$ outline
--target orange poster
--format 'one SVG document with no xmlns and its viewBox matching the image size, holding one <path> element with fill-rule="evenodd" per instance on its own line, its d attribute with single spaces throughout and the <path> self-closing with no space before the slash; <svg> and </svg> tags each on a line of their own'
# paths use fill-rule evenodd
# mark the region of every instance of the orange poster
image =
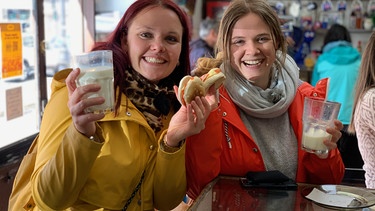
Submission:
<svg viewBox="0 0 375 211">
<path fill-rule="evenodd" d="M 15 77 L 22 76 L 22 44 L 21 27 L 20 23 L 0 23 L 1 43 L 0 42 L 1 50 L 0 56 L 1 62 L 0 60 L 1 68 L 1 78 L 3 79 Z"/>
</svg>

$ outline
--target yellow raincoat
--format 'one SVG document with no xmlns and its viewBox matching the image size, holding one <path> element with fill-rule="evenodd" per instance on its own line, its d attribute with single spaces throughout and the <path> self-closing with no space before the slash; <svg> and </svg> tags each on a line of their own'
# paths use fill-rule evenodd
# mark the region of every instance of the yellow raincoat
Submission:
<svg viewBox="0 0 375 211">
<path fill-rule="evenodd" d="M 140 180 L 142 173 L 146 172 L 141 187 L 131 202 L 128 210 L 152 210 L 156 209 L 167 210 L 176 207 L 181 201 L 186 192 L 185 159 L 185 146 L 173 153 L 168 153 L 160 149 L 159 144 L 166 132 L 172 113 L 165 119 L 165 127 L 161 134 L 156 135 L 146 121 L 144 117 L 130 101 L 126 110 L 126 97 L 123 95 L 119 114 L 116 118 L 113 113 L 107 114 L 104 119 L 97 122 L 97 135 L 103 138 L 104 143 L 98 143 L 90 140 L 75 129 L 72 120 L 67 104 L 68 100 L 68 92 L 64 80 L 71 70 L 63 70 L 55 75 L 51 85 L 52 91 L 51 98 L 45 109 L 39 136 L 35 169 L 31 178 L 32 198 L 36 205 L 33 210 L 121 210 Z"/>
</svg>

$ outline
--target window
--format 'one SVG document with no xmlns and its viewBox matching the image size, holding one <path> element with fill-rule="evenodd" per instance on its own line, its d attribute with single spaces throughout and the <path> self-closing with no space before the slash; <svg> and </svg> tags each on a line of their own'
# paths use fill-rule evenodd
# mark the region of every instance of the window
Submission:
<svg viewBox="0 0 375 211">
<path fill-rule="evenodd" d="M 0 0 L 0 31 L 1 35 L 0 54 L 1 61 L 0 96 L 0 121 L 1 135 L 0 148 L 4 147 L 37 133 L 39 130 L 39 90 L 38 83 L 35 71 L 36 67 L 36 47 L 35 49 L 36 20 L 32 15 L 35 10 L 33 7 L 33 1 L 27 0 L 10 1 Z M 20 65 L 13 66 L 12 63 L 19 63 Z"/>
</svg>

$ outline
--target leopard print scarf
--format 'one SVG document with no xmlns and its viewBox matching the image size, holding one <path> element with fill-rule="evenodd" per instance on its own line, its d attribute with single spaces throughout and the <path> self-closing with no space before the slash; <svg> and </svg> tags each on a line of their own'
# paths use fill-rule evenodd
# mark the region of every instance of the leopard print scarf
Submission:
<svg viewBox="0 0 375 211">
<path fill-rule="evenodd" d="M 141 112 L 142 112 L 151 128 L 157 133 L 164 127 L 162 119 L 164 115 L 165 117 L 170 111 L 172 106 L 176 112 L 176 107 L 173 107 L 174 105 L 179 104 L 175 95 L 173 88 L 173 83 L 160 82 L 159 84 L 155 84 L 151 82 L 136 71 L 132 70 L 127 70 L 129 71 L 125 71 L 126 82 L 123 92 L 131 101 L 137 108 Z"/>
</svg>

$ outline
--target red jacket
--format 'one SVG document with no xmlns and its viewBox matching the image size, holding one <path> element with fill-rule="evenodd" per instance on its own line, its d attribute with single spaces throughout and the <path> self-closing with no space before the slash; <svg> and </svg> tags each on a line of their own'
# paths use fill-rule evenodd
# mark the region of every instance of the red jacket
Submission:
<svg viewBox="0 0 375 211">
<path fill-rule="evenodd" d="M 243 176 L 249 171 L 264 171 L 265 167 L 262 156 L 258 147 L 246 128 L 240 117 L 238 109 L 229 96 L 225 89 L 221 86 L 220 91 L 220 104 L 218 108 L 212 112 L 207 120 L 205 129 L 200 133 L 187 139 L 186 144 L 186 165 L 187 171 L 188 193 L 189 197 L 195 199 L 204 187 L 212 180 L 219 175 Z M 307 153 L 301 149 L 303 101 L 305 96 L 312 96 L 325 98 L 326 94 L 328 79 L 324 79 L 317 83 L 315 88 L 305 82 L 300 85 L 293 101 L 288 110 L 291 123 L 298 141 L 298 160 L 296 182 L 302 183 L 321 184 L 339 184 L 343 178 L 345 169 L 339 152 L 337 149 L 330 151 L 328 159 L 320 159 L 315 154 Z M 224 120 L 228 125 L 228 132 L 231 140 L 232 149 L 229 148 L 224 131 Z"/>
</svg>

